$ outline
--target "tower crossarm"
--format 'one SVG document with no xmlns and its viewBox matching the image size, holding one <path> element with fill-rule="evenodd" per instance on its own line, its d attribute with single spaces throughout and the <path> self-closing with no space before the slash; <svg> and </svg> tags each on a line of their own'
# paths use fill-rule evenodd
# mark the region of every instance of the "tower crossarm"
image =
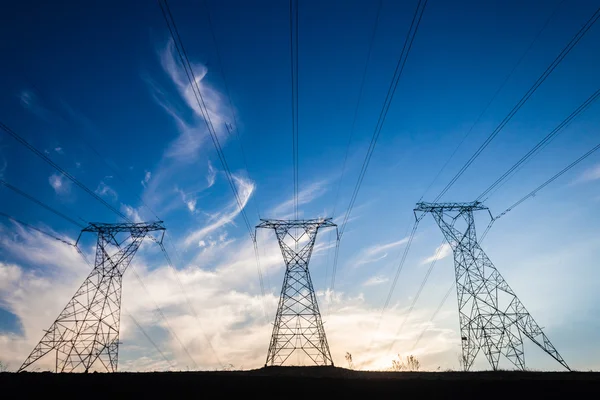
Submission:
<svg viewBox="0 0 600 400">
<path fill-rule="evenodd" d="M 482 204 L 484 203 L 477 201 L 472 202 L 459 202 L 437 203 L 418 202 L 414 210 L 416 212 L 448 212 L 452 211 L 463 212 L 467 211 L 488 210 L 488 208 Z"/>
</svg>

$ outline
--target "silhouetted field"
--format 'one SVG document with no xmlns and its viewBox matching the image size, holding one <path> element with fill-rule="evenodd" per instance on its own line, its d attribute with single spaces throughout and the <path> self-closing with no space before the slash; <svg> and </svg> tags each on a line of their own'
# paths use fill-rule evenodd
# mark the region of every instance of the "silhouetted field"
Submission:
<svg viewBox="0 0 600 400">
<path fill-rule="evenodd" d="M 54 374 L 50 373 L 0 373 L 0 387 L 7 398 L 26 397 L 31 394 L 48 396 L 56 394 L 73 396 L 79 393 L 82 397 L 114 395 L 120 396 L 124 395 L 165 396 L 169 398 L 184 395 L 192 395 L 197 398 L 221 398 L 225 396 L 242 396 L 246 398 L 295 398 L 313 395 L 319 398 L 327 396 L 335 399 L 345 397 L 391 395 L 401 398 L 408 395 L 444 398 L 505 398 L 509 400 L 520 398 L 562 397 L 572 399 L 574 395 L 598 396 L 600 386 L 600 373 L 592 372 L 378 372 L 353 371 L 341 368 L 325 367 L 271 367 L 256 370 L 242 371 L 127 373 Z"/>
</svg>

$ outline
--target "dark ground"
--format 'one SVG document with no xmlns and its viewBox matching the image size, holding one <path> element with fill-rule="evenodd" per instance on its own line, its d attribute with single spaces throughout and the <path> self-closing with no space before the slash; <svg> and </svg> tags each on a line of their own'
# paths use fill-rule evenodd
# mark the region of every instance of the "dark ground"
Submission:
<svg viewBox="0 0 600 400">
<path fill-rule="evenodd" d="M 282 399 L 315 396 L 319 398 L 352 398 L 387 395 L 412 400 L 417 396 L 427 398 L 462 398 L 466 399 L 503 398 L 509 400 L 516 398 L 561 398 L 565 399 L 590 398 L 600 398 L 600 372 L 448 372 L 369 372 L 330 367 L 270 367 L 251 371 L 124 373 L 107 374 L 103 373 L 77 374 L 30 373 L 0 373 L 0 385 L 2 398 L 26 398 L 36 394 L 48 397 L 85 397 L 114 396 L 118 398 L 127 395 L 173 398 L 191 395 L 196 398 L 229 398 L 233 396 L 252 399 L 277 398 Z"/>
</svg>

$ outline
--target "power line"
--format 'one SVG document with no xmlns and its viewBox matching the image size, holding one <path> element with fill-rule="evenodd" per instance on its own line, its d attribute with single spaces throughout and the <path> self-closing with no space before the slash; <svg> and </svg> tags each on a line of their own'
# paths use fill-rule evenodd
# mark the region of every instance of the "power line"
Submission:
<svg viewBox="0 0 600 400">
<path fill-rule="evenodd" d="M 600 144 L 598 144 L 562 170 L 557 173 L 542 184 L 520 199 L 513 204 L 493 219 L 496 220 L 500 218 L 509 212 L 529 198 L 535 196 L 538 191 L 539 191 L 558 178 L 582 161 L 588 157 L 600 148 Z"/>
<path fill-rule="evenodd" d="M 120 217 L 129 222 L 132 221 L 126 216 L 92 191 L 76 178 L 56 164 L 48 157 L 33 146 L 27 141 L 10 128 L 0 121 L 0 128 L 26 147 L 35 154 L 53 167 L 69 180 L 74 183 L 104 205 L 106 207 Z"/>
<path fill-rule="evenodd" d="M 17 219 L 14 217 L 6 213 L 0 211 L 0 216 L 1 216 L 8 219 L 20 224 L 32 230 L 36 231 L 54 239 L 63 243 L 70 246 L 75 246 L 75 244 L 71 243 L 52 234 L 46 231 L 42 230 L 22 221 Z"/>
<path fill-rule="evenodd" d="M 164 6 L 160 0 L 157 0 L 171 36 L 173 40 L 179 57 L 193 92 L 201 113 L 222 166 L 240 209 L 240 213 L 245 223 L 251 238 L 255 240 L 253 232 L 234 182 L 232 175 L 226 160 L 204 99 L 201 92 L 194 72 L 192 68 L 176 24 L 167 0 L 163 0 Z"/>
<path fill-rule="evenodd" d="M 466 140 L 470 135 L 474 128 L 485 114 L 491 105 L 495 100 L 524 59 L 533 47 L 560 7 L 565 0 L 561 0 L 556 6 L 551 14 L 530 44 L 498 88 L 474 122 L 441 168 L 426 189 L 424 193 L 421 197 L 421 201 L 423 198 L 432 187 Z"/>
<path fill-rule="evenodd" d="M 411 349 L 412 352 L 416 347 L 424 335 L 430 327 L 431 322 L 434 320 L 447 300 L 449 296 L 452 292 L 454 288 L 456 283 L 454 282 L 453 282 L 436 309 L 425 327 L 422 331 L 413 345 Z"/>
<path fill-rule="evenodd" d="M 408 32 L 405 40 L 404 45 L 397 64 L 382 108 L 378 120 L 365 158 L 363 162 L 359 176 L 340 230 L 340 237 L 343 235 L 348 219 L 353 208 L 361 185 L 363 180 L 378 138 L 383 126 L 403 70 L 409 53 L 411 49 L 422 18 L 423 13 L 428 0 L 419 0 Z"/>
<path fill-rule="evenodd" d="M 85 227 L 83 225 L 64 214 L 51 207 L 30 195 L 10 184 L 4 180 L 0 178 L 0 183 L 9 189 L 22 196 L 30 200 L 44 208 L 49 211 L 71 223 L 76 226 L 82 229 Z"/>
<path fill-rule="evenodd" d="M 600 17 L 600 8 L 598 8 L 592 16 L 576 34 L 567 45 L 554 60 L 511 110 L 508 114 L 480 146 L 467 162 L 463 166 L 434 200 L 433 202 L 437 202 L 453 185 L 498 134 L 512 118 L 529 99 L 538 88 L 556 68 Z"/>
<path fill-rule="evenodd" d="M 294 202 L 294 209 L 295 219 L 298 219 L 298 1 L 290 0 L 289 4 L 290 20 L 290 34 L 291 84 L 292 88 L 291 92 L 292 102 L 291 100 L 292 114 L 292 130 L 293 152 L 293 162 Z"/>
<path fill-rule="evenodd" d="M 345 173 L 350 146 L 353 138 L 360 104 L 362 99 L 366 77 L 370 63 L 371 55 L 379 21 L 379 19 L 383 1 L 379 0 L 374 26 L 370 37 L 366 62 L 362 74 L 358 97 L 355 107 L 347 145 L 346 146 L 342 169 L 338 183 L 332 214 L 332 218 L 334 219 L 338 203 L 342 184 Z M 335 279 L 335 275 L 337 268 L 337 264 L 339 249 L 339 237 L 336 241 L 336 244 L 332 274 L 332 285 L 331 290 L 333 291 L 333 287 Z M 330 248 L 328 251 L 325 275 L 325 286 L 327 285 L 328 275 L 329 256 Z M 331 242 L 333 231 L 330 231 L 329 236 L 329 245 Z"/>
<path fill-rule="evenodd" d="M 598 89 L 580 105 L 567 117 L 539 142 L 526 154 L 493 183 L 483 192 L 478 197 L 475 201 L 479 201 L 489 193 L 496 187 L 514 171 L 531 157 L 558 134 L 566 126 L 581 113 L 589 107 L 593 102 L 597 100 L 600 95 L 600 89 Z"/>
<path fill-rule="evenodd" d="M 435 254 L 423 279 L 416 294 L 413 299 L 409 308 L 405 315 L 404 319 L 397 332 L 394 339 L 390 345 L 388 349 L 388 354 L 392 349 L 396 342 L 398 337 L 401 333 L 421 294 L 424 288 L 435 265 L 438 260 L 442 250 L 445 240 L 443 239 Z"/>
<path fill-rule="evenodd" d="M 374 26 L 370 37 L 367 58 L 362 74 L 358 97 L 354 110 L 350 132 L 343 162 L 342 171 L 339 179 L 338 186 L 334 202 L 332 217 L 335 217 L 335 212 L 337 205 L 345 172 L 351 142 L 354 135 L 355 127 L 357 119 L 359 107 L 361 103 L 367 73 L 370 62 L 372 50 L 378 26 L 383 0 L 379 0 Z"/>
<path fill-rule="evenodd" d="M 178 276 L 177 271 L 170 258 L 165 248 L 163 243 L 159 242 L 159 245 L 166 259 L 169 266 L 173 271 L 180 288 L 186 299 L 186 301 L 199 324 L 200 323 L 200 319 L 187 294 L 181 281 Z M 210 340 L 200 325 L 198 325 L 207 342 L 218 363 L 223 367 L 223 365 Z"/>
<path fill-rule="evenodd" d="M 208 23 L 215 48 L 217 57 L 217 62 L 220 70 L 229 104 L 234 124 L 234 130 L 239 145 L 242 158 L 246 171 L 249 171 L 247 159 L 243 144 L 240 137 L 239 130 L 239 126 L 228 83 L 225 74 L 221 56 L 210 11 L 209 3 L 205 0 L 204 2 L 207 12 Z M 260 220 L 260 214 L 257 197 L 254 195 L 254 203 Z M 230 135 L 231 131 L 227 122 L 225 125 Z"/>
<path fill-rule="evenodd" d="M 174 366 L 171 362 L 165 355 L 158 346 L 152 339 L 149 335 L 138 322 L 133 316 L 133 315 L 126 311 L 126 313 L 145 337 L 153 346 L 156 350 L 168 364 L 169 364 L 170 368 L 174 368 Z"/>
<path fill-rule="evenodd" d="M 179 57 L 201 112 L 216 151 L 230 186 L 233 192 L 239 207 L 242 217 L 252 241 L 256 243 L 256 238 L 237 190 L 231 173 L 210 116 L 199 86 L 188 57 L 176 24 L 167 0 L 164 0 L 164 7 L 160 0 L 158 0 L 159 5 L 172 39 L 174 43 Z M 259 263 L 257 266 L 263 300 L 265 296 L 264 285 L 261 278 L 262 274 Z"/>
<path fill-rule="evenodd" d="M 162 310 L 158 305 L 147 288 L 145 284 L 141 278 L 137 273 L 132 264 L 131 268 L 135 276 L 141 285 L 144 290 L 153 302 L 155 306 L 155 310 L 159 313 L 160 317 L 164 320 L 168 330 L 171 334 L 176 340 L 197 369 L 198 369 L 198 365 L 178 336 L 172 328 L 168 320 Z"/>
</svg>

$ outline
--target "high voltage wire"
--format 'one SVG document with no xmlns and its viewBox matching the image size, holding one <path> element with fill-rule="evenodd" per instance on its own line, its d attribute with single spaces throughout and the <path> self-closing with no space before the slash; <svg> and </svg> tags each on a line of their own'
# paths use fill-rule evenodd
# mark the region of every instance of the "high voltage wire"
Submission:
<svg viewBox="0 0 600 400">
<path fill-rule="evenodd" d="M 535 196 L 538 191 L 539 191 L 558 178 L 575 166 L 595 152 L 600 148 L 600 144 L 598 144 L 580 157 L 576 160 L 560 171 L 543 183 L 513 204 L 493 219 L 496 220 L 500 218 L 509 212 L 529 198 Z"/>
<path fill-rule="evenodd" d="M 2 216 L 8 219 L 18 223 L 32 230 L 36 231 L 54 239 L 63 243 L 70 246 L 74 246 L 76 247 L 74 243 L 69 242 L 54 235 L 48 232 L 35 227 L 16 218 L 6 213 L 2 212 L 0 212 L 0 216 Z"/>
<path fill-rule="evenodd" d="M 22 196 L 30 200 L 44 208 L 49 211 L 75 225 L 81 229 L 85 228 L 83 225 L 62 213 L 56 210 L 44 203 L 19 189 L 0 178 L 0 183 L 9 189 Z"/>
<path fill-rule="evenodd" d="M 166 325 L 168 330 L 171 334 L 176 340 L 197 369 L 198 369 L 198 365 L 194 359 L 191 355 L 186 347 L 175 332 L 172 327 L 162 310 L 154 299 L 150 292 L 147 288 L 145 284 L 139 275 L 136 271 L 133 265 L 131 267 L 132 271 L 144 290 L 150 298 L 155 305 L 155 309 L 159 314 L 159 315 L 164 321 Z"/>
<path fill-rule="evenodd" d="M 173 264 L 163 244 L 164 243 L 158 243 L 165 257 L 170 268 L 175 272 L 174 274 L 185 297 L 187 303 L 198 322 L 200 324 L 200 319 L 197 313 L 185 291 L 182 283 L 178 276 L 176 269 Z M 208 344 L 218 363 L 223 367 L 223 363 L 221 361 L 205 331 L 199 326 L 201 331 L 203 334 Z"/>
<path fill-rule="evenodd" d="M 375 21 L 370 37 L 367 58 L 362 74 L 358 97 L 354 110 L 353 117 L 343 162 L 342 171 L 339 180 L 336 194 L 334 202 L 333 214 L 332 217 L 334 217 L 341 189 L 342 182 L 344 177 L 350 146 L 355 130 L 359 107 L 361 103 L 366 77 L 370 63 L 371 55 L 374 42 L 379 22 L 383 0 L 379 0 Z"/>
<path fill-rule="evenodd" d="M 106 207 L 120 217 L 129 222 L 132 221 L 126 216 L 104 200 L 73 176 L 55 163 L 48 157 L 33 146 L 22 137 L 2 122 L 0 122 L 0 128 L 26 147 L 35 154 L 53 167 L 69 180 L 74 183 L 93 197 L 100 202 Z"/>
<path fill-rule="evenodd" d="M 250 237 L 255 240 L 252 230 L 241 200 L 225 157 L 203 96 L 200 89 L 194 72 L 192 68 L 176 24 L 167 0 L 158 0 L 159 5 L 172 39 L 173 39 L 177 52 L 191 87 L 210 136 L 231 188 L 238 204 L 243 219 L 249 232 Z"/>
<path fill-rule="evenodd" d="M 381 311 L 382 316 L 389 304 L 400 274 L 402 271 L 409 251 L 415 235 L 418 225 L 420 221 L 420 218 L 415 220 L 414 224 L 412 229 L 400 262 L 397 269 L 391 286 Z"/>
<path fill-rule="evenodd" d="M 479 201 L 489 193 L 496 187 L 514 171 L 531 157 L 546 144 L 556 136 L 566 126 L 576 117 L 590 106 L 593 102 L 597 100 L 600 95 L 600 89 L 598 89 L 580 105 L 567 117 L 539 142 L 526 154 L 493 183 L 483 192 L 478 197 L 476 200 Z"/>
<path fill-rule="evenodd" d="M 291 100 L 292 116 L 293 166 L 294 198 L 294 211 L 295 219 L 298 219 L 298 169 L 299 164 L 298 155 L 298 72 L 298 0 L 290 0 L 289 4 L 290 30 L 290 50 L 291 84 L 292 88 L 291 92 L 292 102 Z"/>
<path fill-rule="evenodd" d="M 379 21 L 383 1 L 379 0 L 375 21 L 369 41 L 367 57 L 365 65 L 362 74 L 358 97 L 354 110 L 351 126 L 343 162 L 342 171 L 338 183 L 332 214 L 332 218 L 334 218 L 336 211 L 347 163 L 347 160 L 351 143 L 353 138 L 360 104 L 362 99 L 366 77 L 370 63 L 371 55 Z M 334 263 L 332 271 L 332 278 L 331 290 L 334 290 L 335 276 L 337 268 L 337 264 L 339 251 L 339 238 L 337 238 L 335 248 Z M 325 279 L 325 285 L 327 285 L 328 276 L 329 254 L 330 248 L 328 251 L 328 260 L 326 264 Z M 331 246 L 331 242 L 333 231 L 330 231 L 329 236 L 329 243 Z"/>
<path fill-rule="evenodd" d="M 215 46 L 217 61 L 223 82 L 234 124 L 233 131 L 235 132 L 236 138 L 239 144 L 240 150 L 245 168 L 249 172 L 248 164 L 246 155 L 243 144 L 240 137 L 238 122 L 229 87 L 225 74 L 221 56 L 213 24 L 208 1 L 204 0 L 204 4 L 207 11 L 207 17 L 212 39 Z M 254 203 L 260 220 L 260 212 L 256 195 L 254 197 Z M 225 124 L 227 131 L 231 134 L 229 124 Z"/>
<path fill-rule="evenodd" d="M 562 0 L 555 8 L 542 27 L 524 52 L 500 85 L 479 115 L 449 157 L 428 186 L 421 198 L 422 199 L 432 187 L 466 140 L 470 135 L 474 128 L 485 114 L 491 105 L 495 100 L 524 59 L 533 47 L 560 7 L 565 0 Z"/>
<path fill-rule="evenodd" d="M 411 349 L 412 352 L 416 347 L 424 335 L 430 327 L 430 323 L 434 320 L 447 300 L 449 296 L 452 292 L 454 288 L 456 283 L 454 282 L 453 282 L 436 309 L 432 315 L 428 323 L 419 335 L 416 340 Z"/>
<path fill-rule="evenodd" d="M 423 15 L 424 10 L 428 0 L 419 0 L 398 61 L 382 108 L 365 158 L 362 165 L 361 170 L 346 213 L 344 217 L 340 231 L 340 237 L 343 235 L 348 219 L 353 208 L 373 152 L 384 123 L 401 76 L 409 53 L 411 49 Z"/>
<path fill-rule="evenodd" d="M 172 39 L 174 43 L 179 57 L 201 112 L 216 151 L 230 186 L 233 192 L 239 207 L 244 222 L 246 226 L 251 239 L 255 242 L 256 238 L 254 234 L 234 182 L 233 178 L 215 130 L 202 94 L 185 49 L 167 0 L 164 0 L 164 7 L 160 0 L 158 0 L 159 5 Z M 262 297 L 265 297 L 264 285 L 261 278 L 260 280 Z M 257 266 L 259 277 L 261 276 L 260 265 Z"/>
<path fill-rule="evenodd" d="M 425 8 L 427 4 L 427 0 L 423 1 L 419 0 L 399 58 L 382 108 L 366 155 L 354 190 L 340 229 L 337 241 L 341 241 L 345 228 L 354 205 L 376 144 L 384 123 L 401 76 L 420 24 Z M 335 282 L 335 270 L 332 273 L 332 286 Z M 337 249 L 336 251 L 336 260 L 337 258 Z"/>
<path fill-rule="evenodd" d="M 133 316 L 129 312 L 125 311 L 128 317 L 133 321 L 136 326 L 141 332 L 145 337 L 153 346 L 166 362 L 169 364 L 170 368 L 174 368 L 174 366 L 171 362 L 162 351 L 156 343 L 143 328 Z"/>
<path fill-rule="evenodd" d="M 462 175 L 505 126 L 520 109 L 525 104 L 538 88 L 556 68 L 600 17 L 600 8 L 598 8 L 592 16 L 576 34 L 567 45 L 559 54 L 513 108 L 476 151 L 432 202 L 437 202 L 453 185 Z"/>
<path fill-rule="evenodd" d="M 387 352 L 390 352 L 397 340 L 397 338 L 401 333 L 419 298 L 436 264 L 439 259 L 445 240 L 443 239 L 435 254 L 421 283 L 418 290 L 411 303 L 407 312 L 406 313 L 402 323 L 399 328 L 395 336 L 395 338 L 389 347 Z"/>
</svg>

